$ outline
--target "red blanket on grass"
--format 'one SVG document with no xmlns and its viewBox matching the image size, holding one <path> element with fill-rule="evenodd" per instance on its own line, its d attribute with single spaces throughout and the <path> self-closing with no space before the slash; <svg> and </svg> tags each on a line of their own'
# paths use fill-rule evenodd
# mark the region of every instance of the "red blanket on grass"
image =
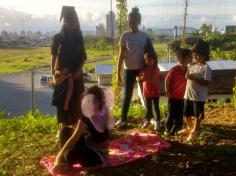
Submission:
<svg viewBox="0 0 236 176">
<path fill-rule="evenodd" d="M 72 170 L 66 174 L 63 175 L 66 176 L 79 176 L 81 171 L 85 170 L 101 168 L 108 167 L 112 167 L 122 165 L 130 162 L 135 160 L 147 157 L 147 156 L 158 152 L 162 150 L 170 147 L 170 144 L 166 142 L 157 135 L 156 134 L 152 134 L 137 132 L 133 132 L 135 133 L 128 134 L 118 139 L 116 139 L 110 142 L 109 147 L 109 158 L 107 163 L 96 167 L 88 168 L 83 167 L 78 164 L 74 164 Z M 53 168 L 53 164 L 54 158 L 53 156 L 49 156 L 41 159 L 40 164 L 46 168 L 50 174 L 51 174 L 55 176 L 58 174 L 53 174 L 52 170 Z"/>
</svg>

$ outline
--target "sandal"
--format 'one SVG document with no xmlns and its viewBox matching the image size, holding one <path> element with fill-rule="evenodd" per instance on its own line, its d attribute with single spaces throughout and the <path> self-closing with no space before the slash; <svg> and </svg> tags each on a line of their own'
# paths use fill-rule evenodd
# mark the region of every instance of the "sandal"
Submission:
<svg viewBox="0 0 236 176">
<path fill-rule="evenodd" d="M 186 128 L 183 129 L 177 132 L 178 135 L 186 135 L 190 133 L 190 129 Z"/>
</svg>

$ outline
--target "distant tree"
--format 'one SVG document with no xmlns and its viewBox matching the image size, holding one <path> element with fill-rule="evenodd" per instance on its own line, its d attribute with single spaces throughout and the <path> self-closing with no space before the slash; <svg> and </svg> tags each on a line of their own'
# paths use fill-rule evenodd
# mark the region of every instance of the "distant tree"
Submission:
<svg viewBox="0 0 236 176">
<path fill-rule="evenodd" d="M 213 28 L 211 24 L 209 25 L 208 25 L 204 23 L 203 23 L 200 28 L 199 30 L 199 34 L 200 33 L 203 35 L 207 35 L 211 33 L 212 33 L 212 28 Z"/>
<path fill-rule="evenodd" d="M 164 41 L 167 36 L 166 34 L 160 33 L 156 35 L 156 39 L 158 43 L 160 43 L 164 42 Z"/>
<path fill-rule="evenodd" d="M 128 27 L 127 14 L 127 0 L 116 0 L 117 14 L 118 14 L 117 23 L 117 32 L 118 38 L 117 36 L 118 40 L 120 36 L 123 32 L 127 31 Z M 121 100 L 121 86 L 119 85 L 118 84 L 116 80 L 117 78 L 117 72 L 116 68 L 117 68 L 118 57 L 114 57 L 114 68 L 115 68 L 113 72 L 113 76 L 112 85 L 115 97 L 114 104 L 114 110 L 117 110 L 118 106 L 119 107 Z"/>
<path fill-rule="evenodd" d="M 128 25 L 127 18 L 127 0 L 116 0 L 117 14 L 118 15 L 117 22 L 117 31 L 118 39 L 119 37 L 123 32 L 127 31 L 128 26 L 127 23 Z"/>
</svg>

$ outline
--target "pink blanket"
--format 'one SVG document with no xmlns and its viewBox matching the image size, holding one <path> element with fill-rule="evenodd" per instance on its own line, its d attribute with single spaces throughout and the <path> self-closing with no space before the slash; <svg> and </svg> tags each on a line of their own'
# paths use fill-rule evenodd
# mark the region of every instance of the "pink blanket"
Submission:
<svg viewBox="0 0 236 176">
<path fill-rule="evenodd" d="M 122 165 L 138 159 L 144 158 L 149 155 L 156 153 L 163 149 L 171 147 L 170 146 L 170 144 L 166 142 L 157 135 L 156 134 L 152 134 L 137 132 L 133 132 L 135 133 L 128 134 L 118 139 L 116 139 L 110 142 L 109 149 L 109 159 L 107 163 L 94 168 L 86 168 L 82 167 L 78 164 L 74 164 L 73 166 L 73 170 L 64 175 L 67 176 L 79 176 L 81 171 L 91 169 L 101 168 L 108 167 L 112 167 Z M 57 175 L 52 172 L 54 157 L 53 156 L 49 156 L 41 159 L 40 164 L 45 167 L 49 172 L 51 174 L 56 176 Z"/>
</svg>

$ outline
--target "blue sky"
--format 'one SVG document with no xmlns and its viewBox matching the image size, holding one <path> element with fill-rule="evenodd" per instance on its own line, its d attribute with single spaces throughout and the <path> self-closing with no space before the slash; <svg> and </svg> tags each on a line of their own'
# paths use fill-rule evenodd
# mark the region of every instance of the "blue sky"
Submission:
<svg viewBox="0 0 236 176">
<path fill-rule="evenodd" d="M 4 29 L 14 30 L 15 29 L 26 29 L 35 30 L 37 29 L 45 31 L 50 30 L 57 30 L 60 25 L 58 21 L 62 5 L 72 5 L 76 7 L 81 23 L 81 27 L 86 30 L 95 30 L 95 25 L 101 22 L 105 23 L 105 15 L 110 9 L 110 0 L 37 0 L 0 0 L 0 31 Z M 187 22 L 187 26 L 198 28 L 202 23 L 212 24 L 220 29 L 224 28 L 224 26 L 229 24 L 236 25 L 236 0 L 189 0 L 189 4 Z M 184 0 L 128 0 L 128 10 L 130 11 L 133 6 L 138 6 L 142 15 L 142 24 L 148 27 L 163 28 L 169 28 L 175 25 L 180 26 L 183 24 L 183 18 Z M 116 12 L 115 4 L 115 0 L 113 0 L 113 8 Z"/>
</svg>

